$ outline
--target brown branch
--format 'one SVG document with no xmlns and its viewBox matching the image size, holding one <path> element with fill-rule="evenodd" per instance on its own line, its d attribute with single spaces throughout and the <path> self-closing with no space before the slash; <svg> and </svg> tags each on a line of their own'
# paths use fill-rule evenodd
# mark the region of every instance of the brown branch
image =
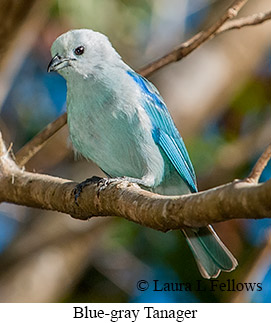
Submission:
<svg viewBox="0 0 271 323">
<path fill-rule="evenodd" d="M 251 172 L 246 179 L 247 181 L 252 182 L 258 183 L 260 177 L 267 164 L 271 158 L 271 144 L 268 145 L 268 146 L 257 162 L 253 168 Z"/>
<path fill-rule="evenodd" d="M 236 0 L 226 11 L 210 28 L 205 31 L 200 32 L 187 41 L 183 43 L 174 50 L 164 56 L 142 68 L 138 72 L 144 76 L 148 76 L 159 69 L 169 64 L 180 60 L 185 57 L 193 51 L 212 37 L 219 29 L 223 25 L 229 20 L 235 17 L 248 0 Z"/>
<path fill-rule="evenodd" d="M 263 184 L 252 183 L 245 181 L 237 181 L 212 189 L 195 194 L 179 196 L 163 196 L 146 191 L 133 184 L 126 182 L 114 182 L 100 192 L 96 184 L 85 187 L 78 200 L 79 205 L 75 204 L 73 191 L 77 183 L 67 180 L 50 176 L 22 171 L 8 155 L 4 145 L 0 160 L 0 202 L 7 202 L 32 207 L 58 211 L 69 214 L 76 219 L 86 220 L 94 216 L 118 216 L 157 230 L 166 231 L 172 229 L 179 229 L 186 226 L 197 227 L 213 223 L 232 219 L 249 218 L 262 218 L 271 217 L 271 180 Z"/>
<path fill-rule="evenodd" d="M 261 24 L 266 21 L 271 19 L 271 11 L 269 11 L 265 13 L 261 13 L 253 14 L 253 15 L 237 19 L 231 20 L 233 21 L 228 21 L 222 26 L 221 26 L 215 34 L 216 35 L 224 32 L 227 31 L 235 29 L 240 29 L 244 27 L 251 26 L 253 26 Z"/>
<path fill-rule="evenodd" d="M 257 25 L 271 19 L 271 11 L 264 13 L 260 13 L 234 20 L 230 21 L 229 20 L 236 16 L 240 10 L 245 4 L 248 1 L 236 1 L 238 2 L 235 7 L 231 6 L 218 21 L 207 30 L 200 32 L 185 42 L 180 45 L 175 49 L 164 56 L 151 63 L 140 69 L 139 69 L 138 73 L 144 76 L 148 76 L 163 67 L 171 63 L 176 62 L 182 59 L 188 55 L 193 51 L 199 47 L 208 40 L 213 38 L 218 35 L 224 32 L 235 29 L 240 29 L 244 27 Z"/>
</svg>

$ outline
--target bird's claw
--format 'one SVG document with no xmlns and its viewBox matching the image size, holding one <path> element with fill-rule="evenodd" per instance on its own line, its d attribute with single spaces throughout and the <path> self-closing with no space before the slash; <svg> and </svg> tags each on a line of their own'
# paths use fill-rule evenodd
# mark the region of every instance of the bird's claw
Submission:
<svg viewBox="0 0 271 323">
<path fill-rule="evenodd" d="M 97 194 L 99 198 L 99 196 L 100 192 L 106 188 L 108 188 L 106 187 L 112 183 L 117 182 L 122 180 L 122 179 L 118 177 L 116 178 L 101 178 L 97 184 L 98 188 L 98 194 Z"/>
<path fill-rule="evenodd" d="M 121 181 L 123 179 L 119 178 L 103 178 L 95 176 L 89 178 L 78 184 L 76 186 L 73 191 L 74 196 L 76 205 L 79 206 L 78 201 L 78 199 L 80 195 L 85 187 L 92 184 L 96 184 L 98 188 L 98 193 L 97 191 L 98 198 L 99 196 L 101 191 L 103 190 L 110 184 L 117 181 Z"/>
<path fill-rule="evenodd" d="M 75 202 L 77 206 L 79 206 L 78 201 L 78 199 L 84 188 L 89 185 L 97 183 L 96 184 L 98 185 L 100 181 L 104 180 L 105 179 L 96 176 L 92 176 L 94 177 L 88 178 L 82 182 L 76 185 L 76 186 L 73 191 Z"/>
</svg>

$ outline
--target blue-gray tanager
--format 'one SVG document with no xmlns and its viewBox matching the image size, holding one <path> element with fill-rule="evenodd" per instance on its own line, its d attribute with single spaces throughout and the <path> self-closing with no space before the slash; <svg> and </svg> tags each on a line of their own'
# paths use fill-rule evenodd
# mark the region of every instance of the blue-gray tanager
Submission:
<svg viewBox="0 0 271 323">
<path fill-rule="evenodd" d="M 114 49 L 106 36 L 100 33 L 85 29 L 68 31 L 56 39 L 52 46 L 51 52 L 53 57 L 48 67 L 48 71 L 57 71 L 67 80 L 67 111 L 70 136 L 73 145 L 84 157 L 93 161 L 111 178 L 121 177 L 127 180 L 138 184 L 156 193 L 167 195 L 179 195 L 197 191 L 196 179 L 194 170 L 183 141 L 170 115 L 164 102 L 157 89 L 147 80 L 138 74 L 123 62 L 120 56 Z M 232 271 L 237 265 L 237 261 L 215 233 L 211 226 L 195 229 L 190 228 L 182 230 L 194 255 L 199 269 L 203 277 L 208 278 L 217 277 L 221 271 Z"/>
</svg>

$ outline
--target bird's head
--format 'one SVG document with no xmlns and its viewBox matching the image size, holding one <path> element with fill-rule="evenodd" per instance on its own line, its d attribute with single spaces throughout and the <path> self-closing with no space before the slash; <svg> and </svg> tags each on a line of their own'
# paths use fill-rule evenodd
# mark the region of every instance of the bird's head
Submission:
<svg viewBox="0 0 271 323">
<path fill-rule="evenodd" d="M 48 72 L 56 71 L 67 79 L 70 75 L 74 76 L 79 75 L 85 78 L 103 71 L 107 64 L 114 65 L 121 61 L 120 57 L 114 49 L 106 36 L 98 32 L 86 29 L 80 29 L 76 30 L 72 30 L 65 33 L 58 37 L 54 42 L 51 48 L 52 59 L 48 66 Z"/>
</svg>

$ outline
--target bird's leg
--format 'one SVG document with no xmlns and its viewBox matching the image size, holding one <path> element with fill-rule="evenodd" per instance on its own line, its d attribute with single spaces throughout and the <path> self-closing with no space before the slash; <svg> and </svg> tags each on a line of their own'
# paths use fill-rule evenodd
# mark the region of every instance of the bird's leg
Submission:
<svg viewBox="0 0 271 323">
<path fill-rule="evenodd" d="M 88 178 L 82 182 L 76 185 L 76 186 L 73 191 L 74 196 L 75 200 L 75 202 L 78 206 L 78 202 L 77 202 L 80 195 L 84 188 L 85 187 L 92 184 L 97 184 L 97 185 L 102 181 L 107 179 L 105 179 L 97 176 L 93 176 L 90 178 Z"/>
<path fill-rule="evenodd" d="M 119 177 L 119 180 L 126 181 L 131 183 L 136 184 L 146 189 L 149 189 L 153 187 L 155 182 L 154 183 L 154 178 L 151 176 L 145 176 L 142 178 L 138 178 L 123 176 L 124 177 Z"/>
<path fill-rule="evenodd" d="M 128 182 L 136 184 L 148 188 L 152 186 L 153 185 L 144 179 L 142 179 L 130 177 L 123 176 L 125 177 L 122 177 L 118 178 L 119 180 L 128 181 Z"/>
</svg>

